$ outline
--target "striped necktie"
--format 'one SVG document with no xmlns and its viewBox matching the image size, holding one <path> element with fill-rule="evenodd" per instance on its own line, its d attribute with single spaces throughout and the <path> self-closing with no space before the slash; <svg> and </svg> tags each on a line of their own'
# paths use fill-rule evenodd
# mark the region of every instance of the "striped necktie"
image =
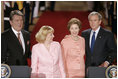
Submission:
<svg viewBox="0 0 118 79">
<path fill-rule="evenodd" d="M 22 43 L 20 37 L 20 33 L 16 33 L 18 34 L 18 39 L 22 47 Z"/>
</svg>

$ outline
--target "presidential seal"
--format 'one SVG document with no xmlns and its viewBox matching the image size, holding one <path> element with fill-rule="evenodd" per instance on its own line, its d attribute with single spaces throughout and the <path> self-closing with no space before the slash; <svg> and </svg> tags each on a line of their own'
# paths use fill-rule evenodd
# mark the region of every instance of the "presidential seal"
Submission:
<svg viewBox="0 0 118 79">
<path fill-rule="evenodd" d="M 105 74 L 107 78 L 117 78 L 117 66 L 116 65 L 112 65 L 110 66 L 106 69 L 106 73 Z"/>
<path fill-rule="evenodd" d="M 9 78 L 11 74 L 11 70 L 9 66 L 6 64 L 1 64 L 1 78 Z"/>
</svg>

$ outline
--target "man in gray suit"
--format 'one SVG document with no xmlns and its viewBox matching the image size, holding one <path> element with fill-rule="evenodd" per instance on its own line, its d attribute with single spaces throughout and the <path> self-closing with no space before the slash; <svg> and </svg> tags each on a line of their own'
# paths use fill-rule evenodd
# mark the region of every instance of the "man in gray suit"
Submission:
<svg viewBox="0 0 118 79">
<path fill-rule="evenodd" d="M 114 37 L 114 36 L 111 32 L 107 30 L 102 28 L 100 25 L 102 21 L 102 17 L 100 13 L 96 12 L 91 12 L 88 17 L 89 22 L 91 29 L 88 29 L 82 32 L 82 35 L 85 39 L 86 55 L 86 62 L 85 60 L 86 69 L 86 71 L 88 67 L 92 66 L 103 67 L 108 67 L 111 63 L 112 65 L 113 60 L 116 58 L 117 54 L 117 50 L 116 43 Z"/>
</svg>

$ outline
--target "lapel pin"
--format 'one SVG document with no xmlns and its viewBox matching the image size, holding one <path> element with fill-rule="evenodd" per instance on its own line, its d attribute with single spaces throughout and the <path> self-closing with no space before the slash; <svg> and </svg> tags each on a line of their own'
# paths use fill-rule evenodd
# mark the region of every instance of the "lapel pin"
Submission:
<svg viewBox="0 0 118 79">
<path fill-rule="evenodd" d="M 27 41 L 27 45 L 29 45 L 29 41 Z"/>
<path fill-rule="evenodd" d="M 101 36 L 98 37 L 101 38 Z"/>
</svg>

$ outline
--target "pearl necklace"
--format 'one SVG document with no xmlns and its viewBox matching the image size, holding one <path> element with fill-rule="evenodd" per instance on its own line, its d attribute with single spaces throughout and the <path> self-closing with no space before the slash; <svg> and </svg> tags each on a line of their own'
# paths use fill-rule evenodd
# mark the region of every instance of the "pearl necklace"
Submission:
<svg viewBox="0 0 118 79">
<path fill-rule="evenodd" d="M 75 37 L 71 35 L 71 37 L 74 41 L 78 41 L 79 39 L 79 37 L 77 36 Z"/>
</svg>

